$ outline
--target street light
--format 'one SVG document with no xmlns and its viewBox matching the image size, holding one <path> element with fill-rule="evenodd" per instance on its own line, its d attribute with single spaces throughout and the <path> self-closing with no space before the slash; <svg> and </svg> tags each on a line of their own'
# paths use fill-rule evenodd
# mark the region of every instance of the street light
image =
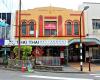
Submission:
<svg viewBox="0 0 100 80">
<path fill-rule="evenodd" d="M 82 59 L 83 61 L 82 52 L 82 38 L 81 33 L 82 35 L 81 28 L 81 19 L 84 12 L 86 10 L 90 7 L 89 6 L 85 6 L 80 15 L 80 70 L 83 71 L 83 63 Z"/>
</svg>

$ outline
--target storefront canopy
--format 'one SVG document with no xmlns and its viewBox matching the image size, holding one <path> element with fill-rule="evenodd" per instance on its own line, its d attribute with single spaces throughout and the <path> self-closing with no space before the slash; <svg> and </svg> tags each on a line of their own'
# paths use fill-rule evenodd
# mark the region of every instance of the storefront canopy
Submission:
<svg viewBox="0 0 100 80">
<path fill-rule="evenodd" d="M 100 40 L 99 40 L 95 38 L 85 38 L 81 40 L 83 41 L 82 42 L 86 44 L 87 45 L 100 45 Z M 75 43 L 79 43 L 80 41 L 80 39 L 73 39 L 69 41 L 68 42 L 69 45 Z"/>
</svg>

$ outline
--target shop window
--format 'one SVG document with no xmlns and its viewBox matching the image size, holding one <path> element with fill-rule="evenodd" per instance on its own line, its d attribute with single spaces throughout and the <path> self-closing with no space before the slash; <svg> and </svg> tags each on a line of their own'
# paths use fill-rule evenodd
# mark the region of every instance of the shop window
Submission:
<svg viewBox="0 0 100 80">
<path fill-rule="evenodd" d="M 7 16 L 7 13 L 2 13 L 2 19 L 5 20 L 6 20 Z"/>
<path fill-rule="evenodd" d="M 30 35 L 34 35 L 34 22 L 32 20 L 29 24 L 30 29 L 29 27 L 29 33 Z"/>
<path fill-rule="evenodd" d="M 79 35 L 79 27 L 77 26 L 79 26 L 78 22 L 74 22 L 74 35 Z"/>
<path fill-rule="evenodd" d="M 100 19 L 92 19 L 92 23 L 93 29 L 100 29 Z"/>
<path fill-rule="evenodd" d="M 92 54 L 93 52 L 92 57 L 94 59 L 100 59 L 100 48 L 98 47 L 94 47 L 92 51 L 93 51 Z M 90 56 L 91 56 L 91 55 L 90 54 Z"/>
<path fill-rule="evenodd" d="M 26 21 L 22 22 L 22 36 L 25 36 L 26 34 L 26 22 L 24 22 Z"/>
<path fill-rule="evenodd" d="M 72 35 L 72 26 L 71 22 L 67 22 L 66 29 L 67 32 L 65 33 L 68 35 Z"/>
<path fill-rule="evenodd" d="M 44 28 L 44 32 L 45 36 L 56 36 L 57 34 L 57 25 L 56 21 L 45 21 L 45 22 L 44 26 L 45 24 Z"/>
<path fill-rule="evenodd" d="M 0 15 L 0 20 L 2 17 L 1 16 L 1 12 Z"/>
</svg>

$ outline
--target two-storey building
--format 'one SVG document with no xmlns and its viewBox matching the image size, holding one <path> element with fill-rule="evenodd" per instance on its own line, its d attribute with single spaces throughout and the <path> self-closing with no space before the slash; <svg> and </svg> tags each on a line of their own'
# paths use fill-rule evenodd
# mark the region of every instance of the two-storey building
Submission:
<svg viewBox="0 0 100 80">
<path fill-rule="evenodd" d="M 21 12 L 21 16 L 20 37 L 21 42 L 19 43 L 22 45 L 31 45 L 33 48 L 33 52 L 32 50 L 33 57 L 34 55 L 41 56 L 48 56 L 59 57 L 65 59 L 67 58 L 68 61 L 79 61 L 80 59 L 79 42 L 72 42 L 73 39 L 79 39 L 80 37 L 80 30 L 79 32 L 80 26 L 80 13 L 82 12 L 63 8 L 48 6 L 50 7 L 43 7 L 26 10 L 22 10 Z M 16 21 L 15 26 L 12 26 L 11 31 L 11 36 L 12 34 L 11 40 L 6 42 L 6 45 L 10 45 L 14 46 L 18 45 L 19 31 L 19 11 L 17 11 L 16 14 Z M 84 20 L 84 16 L 82 14 L 81 31 L 81 35 L 83 39 L 85 36 Z M 84 49 L 83 47 L 83 59 L 85 59 Z M 37 53 L 34 52 L 36 51 Z M 36 50 L 37 48 L 37 52 Z"/>
</svg>

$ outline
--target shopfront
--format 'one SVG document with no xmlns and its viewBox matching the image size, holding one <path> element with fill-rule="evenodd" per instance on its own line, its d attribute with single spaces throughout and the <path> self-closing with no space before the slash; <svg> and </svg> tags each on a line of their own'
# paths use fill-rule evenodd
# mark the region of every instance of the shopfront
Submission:
<svg viewBox="0 0 100 80">
<path fill-rule="evenodd" d="M 66 57 L 67 52 L 64 50 L 66 50 L 68 45 L 68 41 L 66 40 L 21 40 L 20 44 L 21 42 L 21 45 L 30 46 L 32 46 L 32 53 L 31 53 L 33 57 L 36 57 L 37 61 L 41 61 L 44 63 L 42 64 L 55 65 L 61 65 L 62 64 L 63 66 L 64 62 L 64 58 Z M 16 40 L 11 40 L 13 41 L 6 40 L 5 43 L 5 45 L 13 46 L 17 46 L 18 45 L 18 41 Z M 67 63 L 67 60 L 66 61 Z M 49 63 L 50 62 L 52 63 Z"/>
<path fill-rule="evenodd" d="M 84 38 L 82 41 L 82 54 L 83 60 L 84 62 L 88 62 L 89 60 L 89 56 L 91 59 L 91 61 L 97 61 L 95 60 L 99 61 L 100 59 L 100 41 L 95 38 Z M 74 61 L 79 61 L 80 60 L 79 55 L 80 57 L 80 49 L 79 42 L 80 44 L 80 39 L 74 39 L 70 41 L 69 42 L 70 46 L 69 51 L 69 58 L 70 56 L 69 60 Z"/>
</svg>

